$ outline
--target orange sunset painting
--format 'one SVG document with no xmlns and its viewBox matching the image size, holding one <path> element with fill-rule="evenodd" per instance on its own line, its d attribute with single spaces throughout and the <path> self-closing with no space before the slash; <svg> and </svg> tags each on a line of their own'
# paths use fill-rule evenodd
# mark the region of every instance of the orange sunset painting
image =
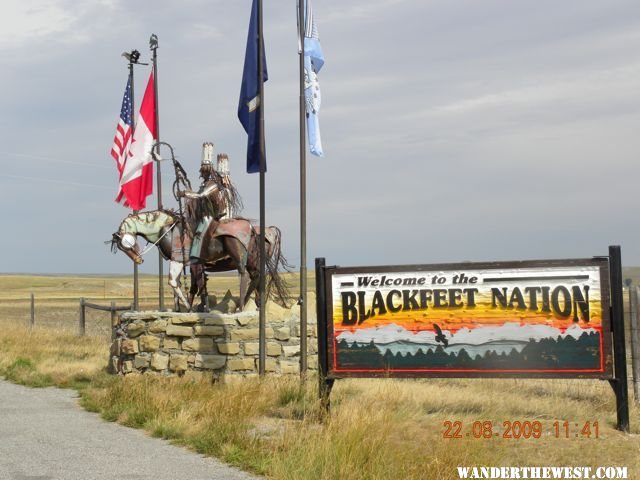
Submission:
<svg viewBox="0 0 640 480">
<path fill-rule="evenodd" d="M 603 341 L 603 304 L 600 267 L 591 265 L 584 266 L 505 269 L 470 269 L 450 271 L 342 274 L 332 276 L 332 296 L 333 366 L 336 371 L 371 369 L 406 371 L 557 371 L 601 372 L 604 368 Z"/>
</svg>

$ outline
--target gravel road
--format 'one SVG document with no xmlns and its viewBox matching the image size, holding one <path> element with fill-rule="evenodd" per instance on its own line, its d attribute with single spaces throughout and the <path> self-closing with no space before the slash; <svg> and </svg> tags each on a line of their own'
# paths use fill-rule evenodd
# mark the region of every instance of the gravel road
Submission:
<svg viewBox="0 0 640 480">
<path fill-rule="evenodd" d="M 109 479 L 198 480 L 202 479 L 247 480 L 256 478 L 219 462 L 171 445 L 165 441 L 149 437 L 141 431 L 102 421 L 97 415 L 82 410 L 77 403 L 77 393 L 72 390 L 50 388 L 34 389 L 16 385 L 0 380 L 0 479 L 23 480 L 94 480 Z"/>
</svg>

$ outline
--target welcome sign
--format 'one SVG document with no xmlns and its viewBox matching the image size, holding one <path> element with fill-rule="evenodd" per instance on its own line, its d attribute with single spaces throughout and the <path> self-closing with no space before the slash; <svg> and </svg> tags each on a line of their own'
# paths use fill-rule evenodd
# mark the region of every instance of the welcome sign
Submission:
<svg viewBox="0 0 640 480">
<path fill-rule="evenodd" d="M 326 268 L 328 373 L 335 377 L 362 376 L 478 376 L 587 377 L 612 378 L 612 369 L 608 258 L 593 259 L 489 263 L 471 263 L 398 267 Z"/>
</svg>

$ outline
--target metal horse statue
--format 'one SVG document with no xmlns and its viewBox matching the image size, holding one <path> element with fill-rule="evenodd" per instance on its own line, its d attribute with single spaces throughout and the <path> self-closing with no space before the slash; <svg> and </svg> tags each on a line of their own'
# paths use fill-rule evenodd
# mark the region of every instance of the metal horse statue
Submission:
<svg viewBox="0 0 640 480">
<path fill-rule="evenodd" d="M 206 285 L 194 283 L 201 277 L 202 269 L 213 272 L 237 270 L 241 276 L 240 293 L 240 310 L 244 307 L 251 293 L 255 292 L 256 305 L 260 303 L 258 284 L 259 280 L 258 235 L 257 230 L 248 220 L 239 218 L 214 222 L 206 233 L 204 240 L 202 263 L 192 263 L 188 257 L 192 238 L 181 217 L 171 210 L 157 210 L 131 214 L 122 221 L 117 232 L 112 235 L 112 251 L 121 250 L 135 262 L 139 264 L 143 262 L 143 256 L 152 246 L 157 246 L 163 257 L 170 262 L 169 275 L 169 285 L 173 288 L 176 311 L 180 301 L 190 312 L 193 298 L 198 289 L 201 296 L 202 305 L 206 305 Z M 286 307 L 288 294 L 287 287 L 278 271 L 279 267 L 287 268 L 286 262 L 281 252 L 281 233 L 277 227 L 268 227 L 265 231 L 267 259 L 267 296 Z M 192 283 L 189 298 L 186 297 L 180 286 L 180 277 L 186 265 L 192 266 Z M 142 237 L 150 243 L 143 252 L 139 250 L 136 239 L 137 235 Z"/>
</svg>

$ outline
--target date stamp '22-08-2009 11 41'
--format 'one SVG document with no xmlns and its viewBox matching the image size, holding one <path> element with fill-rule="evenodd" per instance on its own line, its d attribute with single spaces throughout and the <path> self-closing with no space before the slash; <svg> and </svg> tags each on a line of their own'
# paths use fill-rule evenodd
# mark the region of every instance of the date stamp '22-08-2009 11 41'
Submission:
<svg viewBox="0 0 640 480">
<path fill-rule="evenodd" d="M 461 439 L 465 438 L 486 439 L 500 438 L 509 439 L 530 439 L 551 438 L 561 439 L 578 438 L 599 438 L 599 421 L 570 422 L 557 420 L 549 423 L 536 420 L 520 420 L 497 422 L 486 420 L 478 420 L 471 422 L 465 422 L 458 420 L 444 420 L 442 424 L 442 438 L 447 439 Z"/>
</svg>

